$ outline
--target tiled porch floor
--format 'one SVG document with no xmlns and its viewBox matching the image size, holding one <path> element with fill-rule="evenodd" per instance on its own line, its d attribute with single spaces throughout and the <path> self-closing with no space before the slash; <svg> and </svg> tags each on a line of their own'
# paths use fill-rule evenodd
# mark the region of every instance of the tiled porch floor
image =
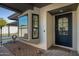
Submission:
<svg viewBox="0 0 79 59">
<path fill-rule="evenodd" d="M 48 56 L 78 56 L 78 53 L 74 51 L 64 48 L 62 48 L 57 46 L 53 46 L 47 50 L 43 55 Z"/>
<path fill-rule="evenodd" d="M 61 48 L 60 47 L 52 47 L 46 51 L 44 51 L 35 47 L 33 47 L 29 45 L 20 42 L 16 42 L 15 44 L 12 43 L 12 44 L 9 44 L 6 46 L 7 48 L 4 47 L 0 47 L 0 56 L 13 56 L 13 55 L 16 55 L 16 56 L 27 56 L 28 55 L 28 56 L 78 56 L 78 54 L 75 52 L 67 49 Z M 43 52 L 39 54 L 39 50 Z M 21 47 L 19 48 L 19 47 Z M 18 49 L 20 49 L 18 50 Z M 7 48 L 8 48 L 8 49 Z M 20 50 L 20 51 L 19 50 Z"/>
<path fill-rule="evenodd" d="M 45 50 L 41 49 L 40 49 L 32 46 L 24 43 L 22 42 L 17 41 L 15 42 L 9 42 L 8 44 L 4 44 L 5 47 L 13 53 L 11 54 L 14 54 L 16 56 L 37 56 L 41 55 L 41 52 Z"/>
<path fill-rule="evenodd" d="M 0 45 L 0 56 L 13 56 L 13 55 L 8 49 L 3 46 L 1 47 Z"/>
</svg>

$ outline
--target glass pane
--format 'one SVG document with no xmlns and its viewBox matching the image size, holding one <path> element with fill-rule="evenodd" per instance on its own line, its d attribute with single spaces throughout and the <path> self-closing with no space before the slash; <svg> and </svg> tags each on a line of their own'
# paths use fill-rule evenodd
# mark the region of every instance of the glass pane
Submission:
<svg viewBox="0 0 79 59">
<path fill-rule="evenodd" d="M 38 16 L 34 15 L 33 18 L 33 27 L 38 27 Z"/>
<path fill-rule="evenodd" d="M 67 23 L 68 22 L 68 18 L 64 17 L 63 19 L 64 20 L 62 21 Z"/>
<path fill-rule="evenodd" d="M 67 23 L 63 23 L 63 27 L 68 27 L 68 21 Z"/>
<path fill-rule="evenodd" d="M 62 31 L 61 27 L 62 29 L 62 18 L 59 18 L 58 23 L 58 30 L 61 31 Z"/>
<path fill-rule="evenodd" d="M 33 22 L 32 21 L 33 25 L 32 30 L 33 28 L 32 34 L 33 32 L 32 37 L 34 39 L 38 39 L 38 36 L 39 32 L 38 34 L 39 28 L 39 16 L 36 14 L 34 14 L 32 15 L 33 19 L 32 18 Z"/>
<path fill-rule="evenodd" d="M 19 27 L 22 26 L 27 26 L 28 21 L 28 17 L 26 16 L 23 16 L 19 17 Z"/>
<path fill-rule="evenodd" d="M 58 30 L 60 35 L 68 35 L 68 20 L 65 16 L 64 18 L 60 18 L 58 21 Z"/>
<path fill-rule="evenodd" d="M 33 37 L 37 38 L 38 36 L 38 29 L 33 29 Z"/>
<path fill-rule="evenodd" d="M 68 35 L 68 18 L 64 17 L 63 20 L 63 35 Z"/>
<path fill-rule="evenodd" d="M 59 24 L 58 28 L 59 32 L 60 30 L 61 32 L 62 24 Z"/>
<path fill-rule="evenodd" d="M 62 23 L 62 18 L 59 18 L 58 23 Z"/>
<path fill-rule="evenodd" d="M 34 22 L 33 25 L 33 27 L 38 27 L 38 22 Z"/>
<path fill-rule="evenodd" d="M 38 22 L 38 17 L 37 16 L 33 16 L 34 21 L 37 22 Z"/>
<path fill-rule="evenodd" d="M 20 37 L 24 38 L 26 33 L 27 35 L 28 33 L 27 28 L 28 30 L 27 26 L 28 28 L 28 16 L 26 15 L 27 16 L 23 16 L 19 17 L 19 37 Z"/>
</svg>

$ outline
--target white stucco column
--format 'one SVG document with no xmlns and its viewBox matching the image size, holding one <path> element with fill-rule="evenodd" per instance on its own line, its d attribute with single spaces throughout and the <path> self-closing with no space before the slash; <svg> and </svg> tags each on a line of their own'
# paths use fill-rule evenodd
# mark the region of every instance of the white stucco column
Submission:
<svg viewBox="0 0 79 59">
<path fill-rule="evenodd" d="M 77 50 L 79 54 L 79 5 L 78 3 L 77 14 Z"/>
<path fill-rule="evenodd" d="M 28 12 L 28 40 L 31 40 L 32 38 L 32 14 L 30 9 Z"/>
</svg>

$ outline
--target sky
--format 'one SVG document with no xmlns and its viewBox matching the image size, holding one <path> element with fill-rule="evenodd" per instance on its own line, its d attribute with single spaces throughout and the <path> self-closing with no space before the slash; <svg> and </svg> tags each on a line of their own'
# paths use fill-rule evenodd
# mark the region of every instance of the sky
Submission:
<svg viewBox="0 0 79 59">
<path fill-rule="evenodd" d="M 19 19 L 19 26 L 25 25 L 26 26 L 28 22 L 28 17 L 26 16 L 21 16 Z"/>
<path fill-rule="evenodd" d="M 2 19 L 6 20 L 7 23 L 15 22 L 12 20 L 8 19 L 9 16 L 15 13 L 15 12 L 12 11 L 4 8 L 0 7 L 0 18 L 4 18 Z M 10 27 L 10 33 L 16 33 L 17 31 L 17 27 Z M 4 27 L 3 28 L 2 33 L 8 33 L 8 27 L 6 26 Z"/>
<path fill-rule="evenodd" d="M 0 18 L 4 18 L 3 19 L 7 21 L 5 22 L 11 23 L 9 22 L 13 22 L 13 20 L 9 20 L 8 17 L 9 16 L 15 13 L 15 12 L 12 11 L 4 8 L 0 7 Z"/>
</svg>

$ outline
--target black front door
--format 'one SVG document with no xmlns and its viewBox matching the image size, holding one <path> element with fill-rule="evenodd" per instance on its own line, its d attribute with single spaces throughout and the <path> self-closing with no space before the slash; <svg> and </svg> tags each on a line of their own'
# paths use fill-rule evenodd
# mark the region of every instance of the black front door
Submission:
<svg viewBox="0 0 79 59">
<path fill-rule="evenodd" d="M 55 40 L 56 38 L 55 43 L 58 45 L 67 46 L 68 47 L 72 47 L 72 13 L 66 13 L 68 14 L 64 14 L 55 16 Z"/>
</svg>

